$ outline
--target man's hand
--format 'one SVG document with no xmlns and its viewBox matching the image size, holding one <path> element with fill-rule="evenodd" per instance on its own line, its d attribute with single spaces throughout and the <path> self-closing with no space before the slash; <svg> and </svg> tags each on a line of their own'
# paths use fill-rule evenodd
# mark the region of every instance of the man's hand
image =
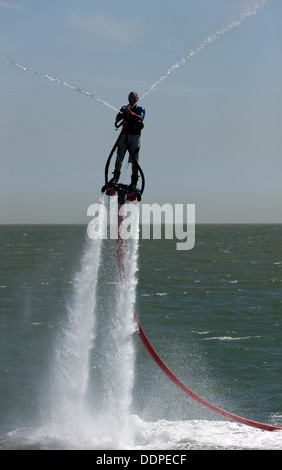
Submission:
<svg viewBox="0 0 282 470">
<path fill-rule="evenodd" d="M 132 116 L 133 113 L 132 112 L 129 105 L 124 109 L 123 113 L 125 118 L 128 117 Z"/>
</svg>

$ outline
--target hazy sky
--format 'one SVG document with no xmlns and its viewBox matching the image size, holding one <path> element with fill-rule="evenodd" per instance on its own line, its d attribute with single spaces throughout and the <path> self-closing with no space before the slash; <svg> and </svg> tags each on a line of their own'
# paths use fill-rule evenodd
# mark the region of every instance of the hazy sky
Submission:
<svg viewBox="0 0 282 470">
<path fill-rule="evenodd" d="M 0 83 L 1 105 L 0 140 L 1 146 L 0 223 L 55 223 L 88 222 L 87 207 L 98 201 L 104 180 L 104 164 L 118 133 L 114 130 L 115 111 L 92 98 L 59 83 L 59 79 L 85 91 L 118 109 L 127 102 L 128 93 L 135 89 L 141 97 L 155 84 L 155 88 L 140 101 L 146 112 L 140 159 L 146 178 L 146 186 L 143 202 L 196 204 L 196 222 L 282 222 L 282 4 L 281 0 L 106 0 L 51 0 L 47 2 L 35 0 L 0 1 Z M 158 84 L 159 79 L 178 63 L 168 76 Z M 264 6 L 241 22 L 257 6 Z M 199 48 L 198 53 L 190 57 L 190 52 Z M 58 80 L 44 78 L 45 74 Z"/>
</svg>

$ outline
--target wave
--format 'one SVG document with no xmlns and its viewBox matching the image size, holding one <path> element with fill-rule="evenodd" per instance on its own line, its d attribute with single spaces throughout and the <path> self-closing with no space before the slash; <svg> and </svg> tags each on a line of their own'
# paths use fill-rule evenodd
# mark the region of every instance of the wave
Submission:
<svg viewBox="0 0 282 470">
<path fill-rule="evenodd" d="M 146 422 L 135 415 L 131 415 L 131 426 L 135 433 L 135 444 L 129 448 L 120 442 L 119 449 L 124 449 L 137 451 L 160 450 L 234 450 L 282 450 L 282 431 L 270 432 L 245 426 L 241 424 L 232 422 L 203 420 L 177 421 L 160 420 L 152 422 Z M 97 438 L 96 430 L 91 432 L 91 426 L 87 425 L 84 435 L 76 436 L 76 439 L 64 436 L 59 439 L 44 434 L 44 429 L 31 429 L 27 428 L 17 429 L 0 440 L 0 449 L 18 449 L 27 450 L 31 449 L 48 450 L 60 450 L 77 449 L 88 450 L 116 449 L 116 442 L 101 436 L 101 440 Z"/>
<path fill-rule="evenodd" d="M 222 336 L 217 336 L 213 337 L 205 338 L 205 340 L 211 340 L 228 341 L 238 341 L 252 339 L 257 338 L 261 338 L 261 336 L 250 336 L 240 337 Z"/>
</svg>

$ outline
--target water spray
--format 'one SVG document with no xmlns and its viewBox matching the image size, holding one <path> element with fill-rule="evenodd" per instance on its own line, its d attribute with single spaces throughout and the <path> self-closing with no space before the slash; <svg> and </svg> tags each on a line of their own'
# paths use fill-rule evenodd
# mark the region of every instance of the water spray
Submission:
<svg viewBox="0 0 282 470">
<path fill-rule="evenodd" d="M 73 85 L 68 83 L 68 82 L 38 71 L 30 67 L 19 64 L 13 60 L 6 57 L 0 58 L 2 62 L 13 66 L 33 75 L 37 76 L 41 78 L 47 79 L 51 82 L 64 86 L 73 90 L 92 99 L 117 112 L 119 112 L 115 107 L 103 100 L 94 95 L 94 94 Z"/>
<path fill-rule="evenodd" d="M 172 73 L 183 65 L 189 60 L 200 53 L 204 48 L 213 43 L 219 38 L 223 35 L 240 26 L 245 20 L 251 16 L 255 15 L 259 9 L 263 8 L 267 0 L 262 0 L 259 2 L 255 2 L 253 6 L 249 8 L 247 12 L 241 14 L 239 19 L 235 20 L 230 23 L 225 27 L 219 30 L 215 33 L 209 36 L 204 40 L 194 49 L 189 52 L 189 54 L 181 59 L 175 64 L 169 68 L 165 74 L 161 76 L 159 80 L 158 80 L 144 93 L 140 99 L 142 99 L 150 93 L 164 80 Z"/>
<path fill-rule="evenodd" d="M 186 63 L 189 60 L 197 55 L 209 45 L 213 43 L 223 35 L 240 26 L 245 20 L 254 15 L 261 9 L 262 9 L 268 0 L 254 0 L 247 10 L 241 14 L 238 20 L 234 20 L 225 27 L 217 31 L 202 41 L 196 48 L 192 50 L 175 64 L 170 67 L 165 74 L 160 77 L 141 97 L 139 101 L 145 97 L 150 93 L 176 70 Z M 31 74 L 48 80 L 71 89 L 100 103 L 116 112 L 120 111 L 110 104 L 94 95 L 94 94 L 73 85 L 72 85 L 65 81 L 44 73 L 38 71 L 30 67 L 22 65 L 7 57 L 0 57 L 0 61 L 9 65 L 11 65 Z"/>
</svg>

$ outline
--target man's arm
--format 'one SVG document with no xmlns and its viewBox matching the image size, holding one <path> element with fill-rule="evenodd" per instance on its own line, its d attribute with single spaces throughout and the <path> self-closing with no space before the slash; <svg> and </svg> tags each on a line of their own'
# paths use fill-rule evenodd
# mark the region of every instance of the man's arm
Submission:
<svg viewBox="0 0 282 470">
<path fill-rule="evenodd" d="M 142 107 L 141 110 L 141 114 L 137 114 L 133 112 L 130 108 L 131 107 L 127 107 L 128 111 L 132 118 L 136 119 L 142 122 L 144 119 L 145 115 L 145 111 Z"/>
</svg>

